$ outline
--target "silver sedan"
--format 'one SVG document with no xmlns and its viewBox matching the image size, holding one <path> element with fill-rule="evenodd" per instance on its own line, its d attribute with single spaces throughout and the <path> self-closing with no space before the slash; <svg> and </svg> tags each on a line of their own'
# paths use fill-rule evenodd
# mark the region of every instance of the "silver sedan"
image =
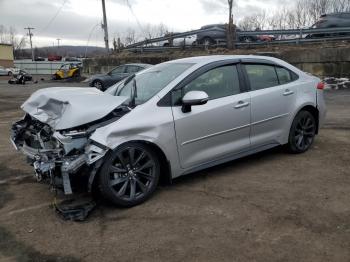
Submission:
<svg viewBox="0 0 350 262">
<path fill-rule="evenodd" d="M 22 106 L 27 115 L 12 126 L 12 139 L 16 148 L 21 151 L 31 159 L 38 179 L 50 181 L 55 187 L 63 188 L 66 194 L 72 193 L 71 178 L 83 170 L 88 182 L 88 191 L 97 184 L 104 196 L 116 205 L 133 206 L 143 202 L 153 194 L 161 177 L 168 180 L 277 146 L 284 145 L 292 153 L 303 153 L 309 149 L 324 120 L 326 111 L 323 96 L 324 85 L 319 78 L 314 77 L 279 59 L 259 56 L 205 56 L 176 60 L 160 64 L 133 75 L 103 92 L 93 88 L 55 88 L 39 90 L 30 97 Z"/>
</svg>

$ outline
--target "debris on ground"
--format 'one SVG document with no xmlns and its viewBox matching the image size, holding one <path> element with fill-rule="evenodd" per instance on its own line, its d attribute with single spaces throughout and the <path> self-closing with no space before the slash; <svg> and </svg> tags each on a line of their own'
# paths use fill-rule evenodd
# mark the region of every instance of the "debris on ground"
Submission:
<svg viewBox="0 0 350 262">
<path fill-rule="evenodd" d="M 82 221 L 86 220 L 89 215 L 93 210 L 96 206 L 97 204 L 93 199 L 89 198 L 77 198 L 75 199 L 68 199 L 64 200 L 59 203 L 54 202 L 53 206 L 57 214 L 64 220 L 78 221 Z"/>
<path fill-rule="evenodd" d="M 326 89 L 336 89 L 334 90 L 350 88 L 350 79 L 348 78 L 341 78 L 331 77 L 327 77 L 323 79 L 326 84 Z"/>
</svg>

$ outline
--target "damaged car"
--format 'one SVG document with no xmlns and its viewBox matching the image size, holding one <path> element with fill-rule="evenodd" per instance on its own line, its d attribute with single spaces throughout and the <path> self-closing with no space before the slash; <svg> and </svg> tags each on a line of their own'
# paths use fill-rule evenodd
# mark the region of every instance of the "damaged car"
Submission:
<svg viewBox="0 0 350 262">
<path fill-rule="evenodd" d="M 80 177 L 84 177 L 88 192 L 97 187 L 103 196 L 115 204 L 123 206 L 133 206 L 143 202 L 151 196 L 161 179 L 168 180 L 277 146 L 284 145 L 293 153 L 303 153 L 310 148 L 319 129 L 323 122 L 326 111 L 322 92 L 324 85 L 319 79 L 306 73 L 283 61 L 275 58 L 259 56 L 205 56 L 181 59 L 163 63 L 132 75 L 103 92 L 94 88 L 53 87 L 36 91 L 21 107 L 25 112 L 24 117 L 13 124 L 11 131 L 11 139 L 15 147 L 28 157 L 28 161 L 33 166 L 37 180 L 47 181 L 54 188 L 62 189 L 67 194 L 72 194 L 75 190 L 73 181 Z"/>
</svg>

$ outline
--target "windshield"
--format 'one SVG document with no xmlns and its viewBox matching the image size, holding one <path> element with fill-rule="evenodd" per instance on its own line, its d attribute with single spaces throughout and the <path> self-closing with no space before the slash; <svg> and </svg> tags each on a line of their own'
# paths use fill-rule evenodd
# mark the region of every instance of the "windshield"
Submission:
<svg viewBox="0 0 350 262">
<path fill-rule="evenodd" d="M 133 77 L 136 82 L 133 81 L 129 78 L 122 82 L 117 84 L 117 86 L 113 86 L 113 90 L 116 90 L 115 95 L 118 96 L 126 96 L 130 97 L 133 93 L 133 89 L 135 84 L 136 84 L 136 91 L 135 104 L 138 105 L 143 103 L 147 101 L 166 86 L 173 80 L 186 70 L 194 64 L 186 63 L 166 63 L 157 65 L 148 70 L 142 72 Z"/>
</svg>

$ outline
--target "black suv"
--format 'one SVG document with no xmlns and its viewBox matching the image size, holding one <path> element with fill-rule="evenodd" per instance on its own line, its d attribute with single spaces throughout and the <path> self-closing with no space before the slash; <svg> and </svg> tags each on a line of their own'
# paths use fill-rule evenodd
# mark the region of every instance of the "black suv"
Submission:
<svg viewBox="0 0 350 262">
<path fill-rule="evenodd" d="M 321 15 L 320 19 L 310 28 L 318 29 L 329 28 L 346 27 L 350 27 L 350 12 L 345 12 L 341 13 L 334 13 Z M 307 36 L 307 38 L 325 37 L 336 36 L 342 36 L 349 35 L 350 33 L 334 33 L 332 34 L 312 34 Z"/>
</svg>

